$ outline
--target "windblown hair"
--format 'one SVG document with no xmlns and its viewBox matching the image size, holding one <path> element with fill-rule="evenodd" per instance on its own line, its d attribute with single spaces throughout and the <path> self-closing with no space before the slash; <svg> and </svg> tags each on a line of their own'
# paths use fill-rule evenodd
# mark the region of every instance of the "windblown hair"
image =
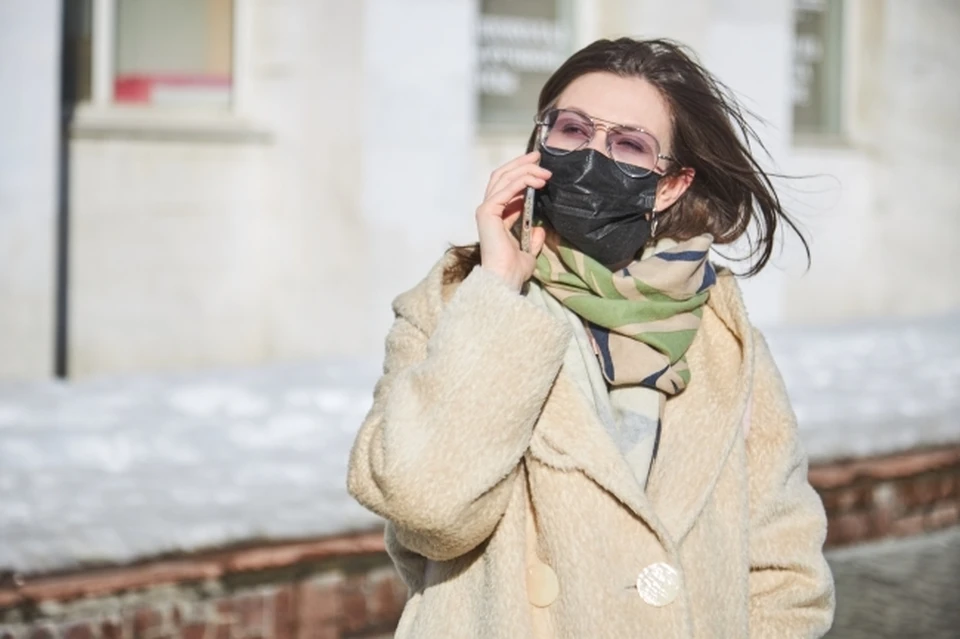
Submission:
<svg viewBox="0 0 960 639">
<path fill-rule="evenodd" d="M 809 246 L 795 223 L 785 212 L 768 175 L 753 156 L 753 145 L 767 151 L 730 89 L 700 65 L 683 45 L 665 39 L 641 40 L 622 38 L 615 40 L 600 40 L 575 53 L 560 66 L 543 86 L 539 98 L 538 113 L 554 105 L 563 91 L 576 79 L 589 73 L 602 72 L 645 79 L 659 91 L 669 106 L 673 127 L 672 162 L 666 174 L 674 174 L 685 168 L 694 169 L 695 176 L 686 192 L 670 207 L 658 213 L 657 237 L 668 237 L 681 241 L 709 232 L 718 244 L 730 244 L 747 235 L 751 265 L 744 275 L 751 276 L 760 272 L 769 262 L 774 251 L 777 231 L 784 225 L 798 235 L 810 260 Z M 444 276 L 448 282 L 462 281 L 480 261 L 479 244 L 451 247 L 454 259 Z M 530 138 L 528 150 L 534 149 L 535 131 Z"/>
</svg>

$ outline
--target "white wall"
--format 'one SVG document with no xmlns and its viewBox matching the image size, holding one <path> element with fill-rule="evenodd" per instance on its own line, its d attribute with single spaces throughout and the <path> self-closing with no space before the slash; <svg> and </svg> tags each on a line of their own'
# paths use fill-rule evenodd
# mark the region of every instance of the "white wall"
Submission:
<svg viewBox="0 0 960 639">
<path fill-rule="evenodd" d="M 338 355 L 378 355 L 391 317 L 389 300 L 418 281 L 450 242 L 474 241 L 473 214 L 491 170 L 522 151 L 526 136 L 490 136 L 476 132 L 474 77 L 476 0 L 258 0 L 245 2 L 251 31 L 237 71 L 243 97 L 234 137 L 203 141 L 161 125 L 134 137 L 122 128 L 80 129 L 73 144 L 71 354 L 74 374 L 218 367 Z M 694 46 L 706 64 L 771 124 L 759 128 L 779 167 L 791 173 L 823 173 L 832 178 L 782 183 L 781 194 L 813 236 L 814 267 L 804 276 L 795 241 L 764 275 L 743 285 L 752 317 L 761 324 L 850 320 L 884 314 L 925 314 L 960 306 L 960 290 L 951 268 L 960 232 L 957 134 L 960 92 L 953 80 L 960 50 L 955 41 L 960 9 L 948 2 L 847 0 L 860 11 L 851 28 L 861 62 L 851 65 L 850 139 L 838 148 L 792 146 L 789 91 L 792 20 L 790 0 L 574 0 L 578 43 L 619 35 L 675 37 Z M 0 80 L 24 99 L 0 101 L 0 305 L 0 377 L 48 375 L 52 358 L 53 238 L 58 17 L 54 1 L 0 5 Z"/>
<path fill-rule="evenodd" d="M 362 346 L 364 352 L 380 354 L 383 339 L 392 317 L 388 303 L 395 295 L 419 282 L 452 242 L 472 242 L 476 236 L 473 215 L 477 203 L 472 186 L 474 178 L 472 156 L 475 141 L 476 97 L 474 86 L 476 4 L 473 0 L 367 0 L 364 16 L 364 108 L 354 116 L 363 148 L 363 181 L 362 212 L 371 259 L 365 278 L 355 284 L 371 292 L 372 340 Z"/>
<path fill-rule="evenodd" d="M 56 195 L 57 189 L 57 148 L 59 105 L 60 2 L 53 0 L 33 0 L 29 2 L 0 2 L 0 84 L 3 94 L 0 104 L 0 378 L 37 378 L 51 375 L 53 366 Z"/>
<path fill-rule="evenodd" d="M 847 70 L 849 140 L 838 148 L 797 148 L 789 168 L 797 174 L 825 174 L 830 177 L 798 183 L 798 203 L 813 238 L 814 264 L 807 276 L 790 281 L 787 294 L 787 317 L 797 322 L 835 322 L 856 318 L 934 314 L 960 308 L 960 279 L 956 274 L 955 260 L 960 251 L 960 183 L 955 175 L 960 164 L 960 85 L 956 81 L 960 63 L 960 5 L 950 1 L 916 2 L 901 0 L 870 1 L 851 2 L 849 33 L 855 53 Z"/>
<path fill-rule="evenodd" d="M 120 132 L 78 133 L 73 150 L 75 171 L 74 208 L 71 350 L 72 371 L 76 376 L 138 370 L 171 370 L 259 363 L 352 352 L 363 347 L 367 293 L 357 286 L 356 269 L 366 262 L 360 206 L 360 114 L 361 5 L 334 1 L 279 0 L 252 3 L 246 68 L 237 69 L 244 91 L 243 118 L 269 140 L 251 140 L 241 130 L 235 140 L 210 141 L 174 132 L 158 111 L 146 140 Z"/>
</svg>

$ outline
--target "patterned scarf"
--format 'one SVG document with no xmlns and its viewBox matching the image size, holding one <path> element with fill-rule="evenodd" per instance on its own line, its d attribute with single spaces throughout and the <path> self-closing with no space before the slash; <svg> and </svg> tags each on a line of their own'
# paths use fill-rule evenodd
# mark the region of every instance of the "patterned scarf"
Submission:
<svg viewBox="0 0 960 639">
<path fill-rule="evenodd" d="M 684 357 L 699 327 L 711 286 L 716 283 L 716 272 L 707 259 L 713 237 L 707 234 L 677 244 L 636 261 L 615 273 L 578 251 L 562 244 L 556 248 L 545 245 L 538 258 L 534 276 L 550 295 L 585 321 L 590 332 L 604 377 L 611 387 L 640 385 L 670 396 L 681 393 L 690 381 L 690 371 Z"/>
</svg>

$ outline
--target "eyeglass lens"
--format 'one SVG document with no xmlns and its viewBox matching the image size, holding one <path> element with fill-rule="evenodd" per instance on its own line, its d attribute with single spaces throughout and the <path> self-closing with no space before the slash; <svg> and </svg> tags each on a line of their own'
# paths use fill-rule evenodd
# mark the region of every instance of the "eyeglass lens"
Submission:
<svg viewBox="0 0 960 639">
<path fill-rule="evenodd" d="M 626 174 L 636 177 L 642 177 L 650 173 L 658 163 L 659 145 L 654 137 L 644 132 L 613 126 L 607 129 L 607 148 L 610 156 Z M 575 111 L 556 109 L 547 113 L 545 119 L 546 127 L 543 140 L 548 152 L 562 154 L 581 149 L 589 145 L 596 132 L 596 127 L 590 119 Z"/>
</svg>

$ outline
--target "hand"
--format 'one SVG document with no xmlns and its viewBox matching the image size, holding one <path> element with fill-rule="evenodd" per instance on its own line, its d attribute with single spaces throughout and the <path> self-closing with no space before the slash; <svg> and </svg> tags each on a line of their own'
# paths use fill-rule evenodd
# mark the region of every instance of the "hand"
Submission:
<svg viewBox="0 0 960 639">
<path fill-rule="evenodd" d="M 513 160 L 494 171 L 487 186 L 484 200 L 476 210 L 476 217 L 481 253 L 482 268 L 499 276 L 512 288 L 519 292 L 524 283 L 532 276 L 536 262 L 536 257 L 542 248 L 545 238 L 545 229 L 538 227 L 531 228 L 530 254 L 522 251 L 519 242 L 509 231 L 522 213 L 524 192 L 527 187 L 542 188 L 551 175 L 550 171 L 537 165 L 540 156 L 539 152 L 534 151 Z"/>
</svg>

